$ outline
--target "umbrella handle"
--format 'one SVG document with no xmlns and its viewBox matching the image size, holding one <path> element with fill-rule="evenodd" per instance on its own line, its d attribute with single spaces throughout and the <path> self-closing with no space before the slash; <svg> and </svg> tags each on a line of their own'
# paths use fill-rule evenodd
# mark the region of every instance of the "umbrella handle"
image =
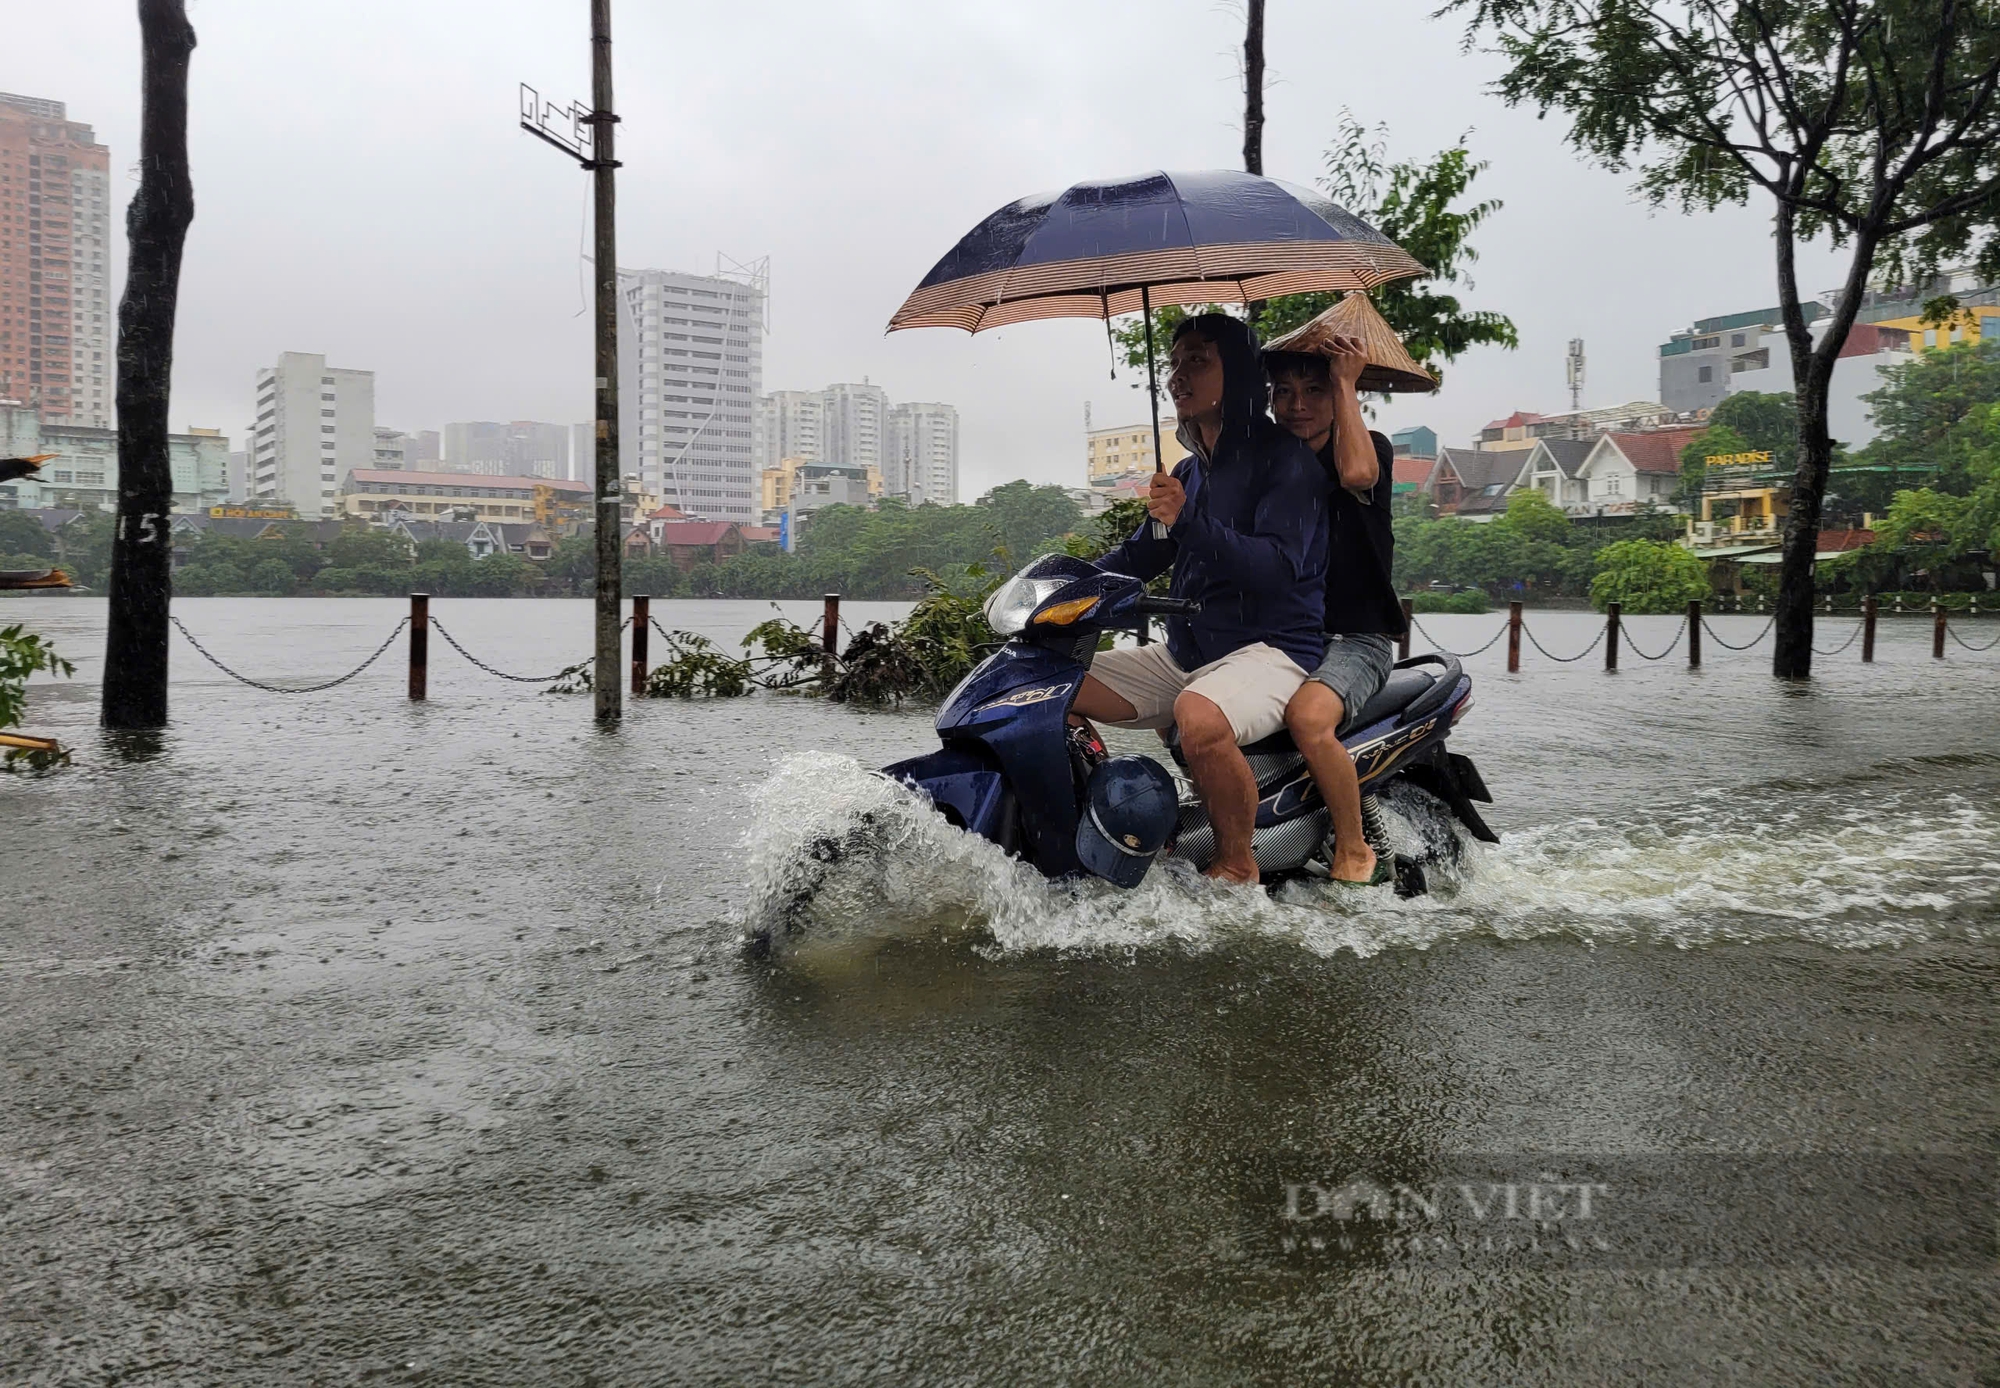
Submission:
<svg viewBox="0 0 2000 1388">
<path fill-rule="evenodd" d="M 1165 473 L 1159 421 L 1159 389 L 1156 369 L 1150 303 L 1150 286 L 1142 286 L 1142 304 L 1148 373 L 1148 385 L 1151 408 L 1153 441 L 1155 456 L 1156 474 Z M 1168 527 L 1156 518 L 1151 525 L 1151 537 L 1158 542 L 1169 538 Z"/>
</svg>

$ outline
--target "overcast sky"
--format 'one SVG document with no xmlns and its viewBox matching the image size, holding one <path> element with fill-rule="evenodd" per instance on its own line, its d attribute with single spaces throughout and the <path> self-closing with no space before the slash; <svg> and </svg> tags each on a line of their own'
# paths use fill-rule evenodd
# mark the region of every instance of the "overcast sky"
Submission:
<svg viewBox="0 0 2000 1388">
<path fill-rule="evenodd" d="M 1240 164 L 1240 6 L 1208 0 L 869 0 L 671 4 L 619 0 L 615 16 L 621 263 L 711 273 L 718 255 L 771 258 L 773 306 L 764 359 L 765 390 L 871 378 L 896 399 L 948 400 L 962 411 L 963 497 L 1016 477 L 1081 484 L 1084 402 L 1102 427 L 1146 418 L 1130 371 L 1112 383 L 1101 322 L 1038 322 L 970 337 L 940 328 L 884 336 L 883 324 L 922 275 L 978 219 L 1016 197 L 1097 176 Z M 586 0 L 342 0 L 336 4 L 189 0 L 196 31 L 190 140 L 197 204 L 182 289 L 172 421 L 243 433 L 255 370 L 289 349 L 376 372 L 378 423 L 413 430 L 466 419 L 575 421 L 590 414 L 589 312 L 578 270 L 588 176 L 516 127 L 518 82 L 564 100 L 589 96 Z M 1470 128 L 1472 150 L 1492 165 L 1475 189 L 1506 204 L 1481 233 L 1469 304 L 1513 316 L 1522 346 L 1462 357 L 1439 396 L 1402 398 L 1377 416 L 1385 428 L 1427 422 L 1451 445 L 1509 410 L 1567 408 L 1562 355 L 1571 336 L 1587 340 L 1587 406 L 1656 397 L 1656 345 L 1692 319 L 1774 303 L 1768 221 L 1761 206 L 1696 217 L 1647 210 L 1619 176 L 1585 166 L 1562 145 L 1560 124 L 1506 108 L 1486 91 L 1497 63 L 1462 51 L 1458 26 L 1427 20 L 1428 3 L 1269 0 L 1266 171 L 1311 183 L 1342 107 L 1390 126 L 1392 157 L 1427 156 Z M 138 128 L 137 27 L 131 0 L 9 6 L 0 89 L 62 100 L 110 146 L 115 185 L 130 191 Z M 1806 286 L 1837 283 L 1833 256 L 1805 256 Z"/>
</svg>

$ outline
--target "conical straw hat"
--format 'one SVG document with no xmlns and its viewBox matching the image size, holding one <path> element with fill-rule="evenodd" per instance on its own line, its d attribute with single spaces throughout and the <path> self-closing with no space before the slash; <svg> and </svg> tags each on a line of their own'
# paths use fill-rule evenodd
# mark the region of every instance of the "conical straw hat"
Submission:
<svg viewBox="0 0 2000 1388">
<path fill-rule="evenodd" d="M 1267 344 L 1265 351 L 1326 356 L 1331 354 L 1331 340 L 1339 334 L 1358 338 L 1365 344 L 1368 364 L 1356 385 L 1360 392 L 1427 392 L 1437 389 L 1437 381 L 1416 363 L 1365 293 L 1348 292 L 1339 302 L 1303 325 Z"/>
</svg>

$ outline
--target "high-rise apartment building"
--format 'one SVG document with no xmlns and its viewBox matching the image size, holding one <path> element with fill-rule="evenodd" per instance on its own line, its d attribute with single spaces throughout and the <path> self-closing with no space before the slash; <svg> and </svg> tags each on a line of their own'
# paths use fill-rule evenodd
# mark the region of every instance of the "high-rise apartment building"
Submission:
<svg viewBox="0 0 2000 1388">
<path fill-rule="evenodd" d="M 838 466 L 883 468 L 890 405 L 884 388 L 865 383 L 835 383 L 821 391 L 821 461 Z"/>
<path fill-rule="evenodd" d="M 0 397 L 29 404 L 45 422 L 92 428 L 111 428 L 115 397 L 110 345 L 108 148 L 95 142 L 91 126 L 68 120 L 62 102 L 0 93 Z"/>
<path fill-rule="evenodd" d="M 480 421 L 447 424 L 444 431 L 444 458 L 442 471 L 505 476 L 529 476 L 565 480 L 569 477 L 570 429 L 565 426 L 528 421 L 505 423 Z"/>
<path fill-rule="evenodd" d="M 759 516 L 760 484 L 754 447 L 755 402 L 761 388 L 764 295 L 757 286 L 734 279 L 648 269 L 619 271 L 623 305 L 620 328 L 620 471 L 639 478 L 644 490 L 694 516 L 753 524 Z"/>
<path fill-rule="evenodd" d="M 758 398 L 755 428 L 756 460 L 760 470 L 776 468 L 787 458 L 816 462 L 823 460 L 824 391 L 773 391 Z"/>
<path fill-rule="evenodd" d="M 289 503 L 301 519 L 319 519 L 337 514 L 337 491 L 348 470 L 375 468 L 374 375 L 371 371 L 329 368 L 321 354 L 281 353 L 275 366 L 257 373 L 251 499 Z"/>
<path fill-rule="evenodd" d="M 959 423 L 957 410 L 951 405 L 933 402 L 912 402 L 895 405 L 891 410 L 883 470 L 885 492 L 905 497 L 911 505 L 933 504 L 948 506 L 957 504 Z"/>
</svg>

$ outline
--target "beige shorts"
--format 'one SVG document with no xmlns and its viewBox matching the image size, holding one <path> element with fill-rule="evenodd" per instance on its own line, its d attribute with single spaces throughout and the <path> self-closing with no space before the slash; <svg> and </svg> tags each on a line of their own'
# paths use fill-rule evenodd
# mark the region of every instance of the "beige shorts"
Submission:
<svg viewBox="0 0 2000 1388">
<path fill-rule="evenodd" d="M 1158 730 L 1174 724 L 1173 703 L 1182 692 L 1194 692 L 1216 704 L 1228 718 L 1239 746 L 1257 741 L 1283 728 L 1286 706 L 1308 675 L 1284 652 L 1262 642 L 1245 647 L 1189 673 L 1177 665 L 1163 642 L 1102 652 L 1096 656 L 1089 674 L 1131 704 L 1139 716 L 1114 725 Z"/>
</svg>

